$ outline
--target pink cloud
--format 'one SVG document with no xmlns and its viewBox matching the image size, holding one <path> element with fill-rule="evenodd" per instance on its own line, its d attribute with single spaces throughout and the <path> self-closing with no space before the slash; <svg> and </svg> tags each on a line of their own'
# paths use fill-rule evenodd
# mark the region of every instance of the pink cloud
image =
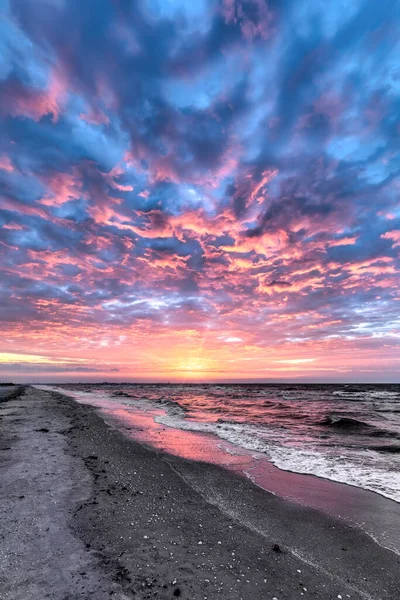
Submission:
<svg viewBox="0 0 400 600">
<path fill-rule="evenodd" d="M 109 117 L 103 112 L 97 109 L 98 110 L 91 110 L 87 113 L 82 113 L 78 116 L 86 122 L 93 125 L 109 125 L 110 121 Z"/>
<path fill-rule="evenodd" d="M 329 242 L 328 244 L 330 247 L 334 247 L 352 245 L 356 244 L 358 237 L 354 236 L 350 236 L 352 237 L 346 237 Z"/>
<path fill-rule="evenodd" d="M 61 113 L 62 105 L 65 100 L 67 93 L 67 83 L 60 71 L 55 68 L 50 76 L 48 89 L 42 90 L 35 88 L 25 88 L 21 83 L 15 82 L 9 82 L 6 86 L 0 106 L 2 113 L 9 114 L 15 116 L 25 116 L 37 121 L 39 121 L 43 116 L 52 115 L 52 122 L 57 122 Z"/>
<path fill-rule="evenodd" d="M 392 248 L 400 246 L 400 230 L 392 230 L 388 232 L 385 232 L 387 233 L 381 235 L 381 238 L 390 240 L 394 243 L 392 243 Z"/>
<path fill-rule="evenodd" d="M 50 191 L 50 195 L 45 197 L 40 200 L 40 203 L 47 206 L 59 206 L 73 199 L 79 199 L 82 195 L 82 184 L 78 170 L 74 168 L 71 173 L 57 172 L 42 176 L 42 180 L 48 187 Z"/>
<path fill-rule="evenodd" d="M 0 156 L 0 170 L 4 170 L 8 172 L 10 172 L 14 171 L 14 167 L 9 157 L 5 155 L 1 155 L 3 156 Z"/>
</svg>

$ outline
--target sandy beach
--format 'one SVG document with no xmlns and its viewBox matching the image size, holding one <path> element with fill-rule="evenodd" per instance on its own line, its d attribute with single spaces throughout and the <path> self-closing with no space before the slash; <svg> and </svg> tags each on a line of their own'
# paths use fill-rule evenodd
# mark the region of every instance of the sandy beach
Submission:
<svg viewBox="0 0 400 600">
<path fill-rule="evenodd" d="M 21 600 L 51 598 L 59 600 L 115 598 L 119 600 L 132 598 L 249 599 L 291 600 L 301 598 L 394 600 L 400 596 L 400 557 L 379 545 L 359 529 L 323 513 L 282 499 L 259 488 L 246 479 L 217 466 L 186 460 L 153 450 L 128 438 L 101 418 L 93 408 L 79 404 L 61 395 L 23 386 L 2 389 L 0 399 L 0 587 L 2 600 Z"/>
</svg>

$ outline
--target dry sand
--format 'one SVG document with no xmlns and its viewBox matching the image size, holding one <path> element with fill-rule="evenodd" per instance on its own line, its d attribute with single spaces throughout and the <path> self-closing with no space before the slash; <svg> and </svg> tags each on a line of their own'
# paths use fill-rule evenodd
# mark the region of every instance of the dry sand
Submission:
<svg viewBox="0 0 400 600">
<path fill-rule="evenodd" d="M 105 423 L 95 410 L 60 395 L 28 388 L 4 389 L 0 405 L 0 600 L 41 600 L 48 597 L 57 600 L 150 598 L 291 600 L 300 598 L 396 600 L 400 597 L 400 557 L 382 548 L 364 533 L 320 512 L 287 502 L 218 467 L 187 461 L 151 450 L 131 440 Z"/>
</svg>

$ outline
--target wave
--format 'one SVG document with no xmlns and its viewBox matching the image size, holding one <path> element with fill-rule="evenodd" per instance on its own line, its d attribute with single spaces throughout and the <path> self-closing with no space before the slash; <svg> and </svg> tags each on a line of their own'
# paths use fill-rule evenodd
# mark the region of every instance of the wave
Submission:
<svg viewBox="0 0 400 600">
<path fill-rule="evenodd" d="M 327 415 L 325 418 L 315 424 L 332 427 L 336 429 L 346 429 L 344 430 L 355 429 L 359 430 L 362 429 L 374 429 L 374 426 L 367 423 L 354 418 L 332 415 Z"/>
<path fill-rule="evenodd" d="M 379 452 L 394 454 L 400 454 L 400 446 L 398 445 L 384 445 L 380 446 L 372 446 L 368 449 L 373 450 Z"/>
<path fill-rule="evenodd" d="M 166 398 L 160 398 L 155 400 L 154 399 L 154 403 L 159 405 L 168 411 L 169 414 L 177 416 L 183 416 L 188 413 L 188 409 L 177 402 L 175 402 Z"/>
<path fill-rule="evenodd" d="M 370 400 L 385 400 L 398 399 L 400 396 L 400 392 L 395 391 L 391 390 L 375 390 L 371 389 L 367 390 L 353 389 L 345 389 L 343 390 L 336 390 L 332 392 L 332 395 L 342 398 L 347 401 Z"/>
<path fill-rule="evenodd" d="M 293 407 L 285 403 L 277 401 L 271 400 L 266 400 L 262 402 L 262 405 L 266 407 L 271 408 L 282 410 L 293 410 Z"/>
<path fill-rule="evenodd" d="M 399 439 L 399 434 L 387 429 L 381 428 L 363 421 L 354 418 L 335 415 L 328 415 L 316 424 L 332 429 L 341 433 L 350 433 L 376 438 L 374 437 L 379 437 L 395 439 Z"/>
</svg>

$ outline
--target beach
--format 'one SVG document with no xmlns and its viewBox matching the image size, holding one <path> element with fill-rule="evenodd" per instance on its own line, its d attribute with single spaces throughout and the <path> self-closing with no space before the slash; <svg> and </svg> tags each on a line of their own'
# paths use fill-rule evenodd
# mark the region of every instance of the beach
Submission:
<svg viewBox="0 0 400 600">
<path fill-rule="evenodd" d="M 127 436 L 101 417 L 93 407 L 80 404 L 58 393 L 20 386 L 3 390 L 0 400 L 0 540 L 0 584 L 2 600 L 112 598 L 120 600 L 134 598 L 250 599 L 291 600 L 296 598 L 393 600 L 400 597 L 400 556 L 377 543 L 363 531 L 323 512 L 291 502 L 269 493 L 242 476 L 219 466 L 185 459 L 154 449 Z"/>
</svg>

